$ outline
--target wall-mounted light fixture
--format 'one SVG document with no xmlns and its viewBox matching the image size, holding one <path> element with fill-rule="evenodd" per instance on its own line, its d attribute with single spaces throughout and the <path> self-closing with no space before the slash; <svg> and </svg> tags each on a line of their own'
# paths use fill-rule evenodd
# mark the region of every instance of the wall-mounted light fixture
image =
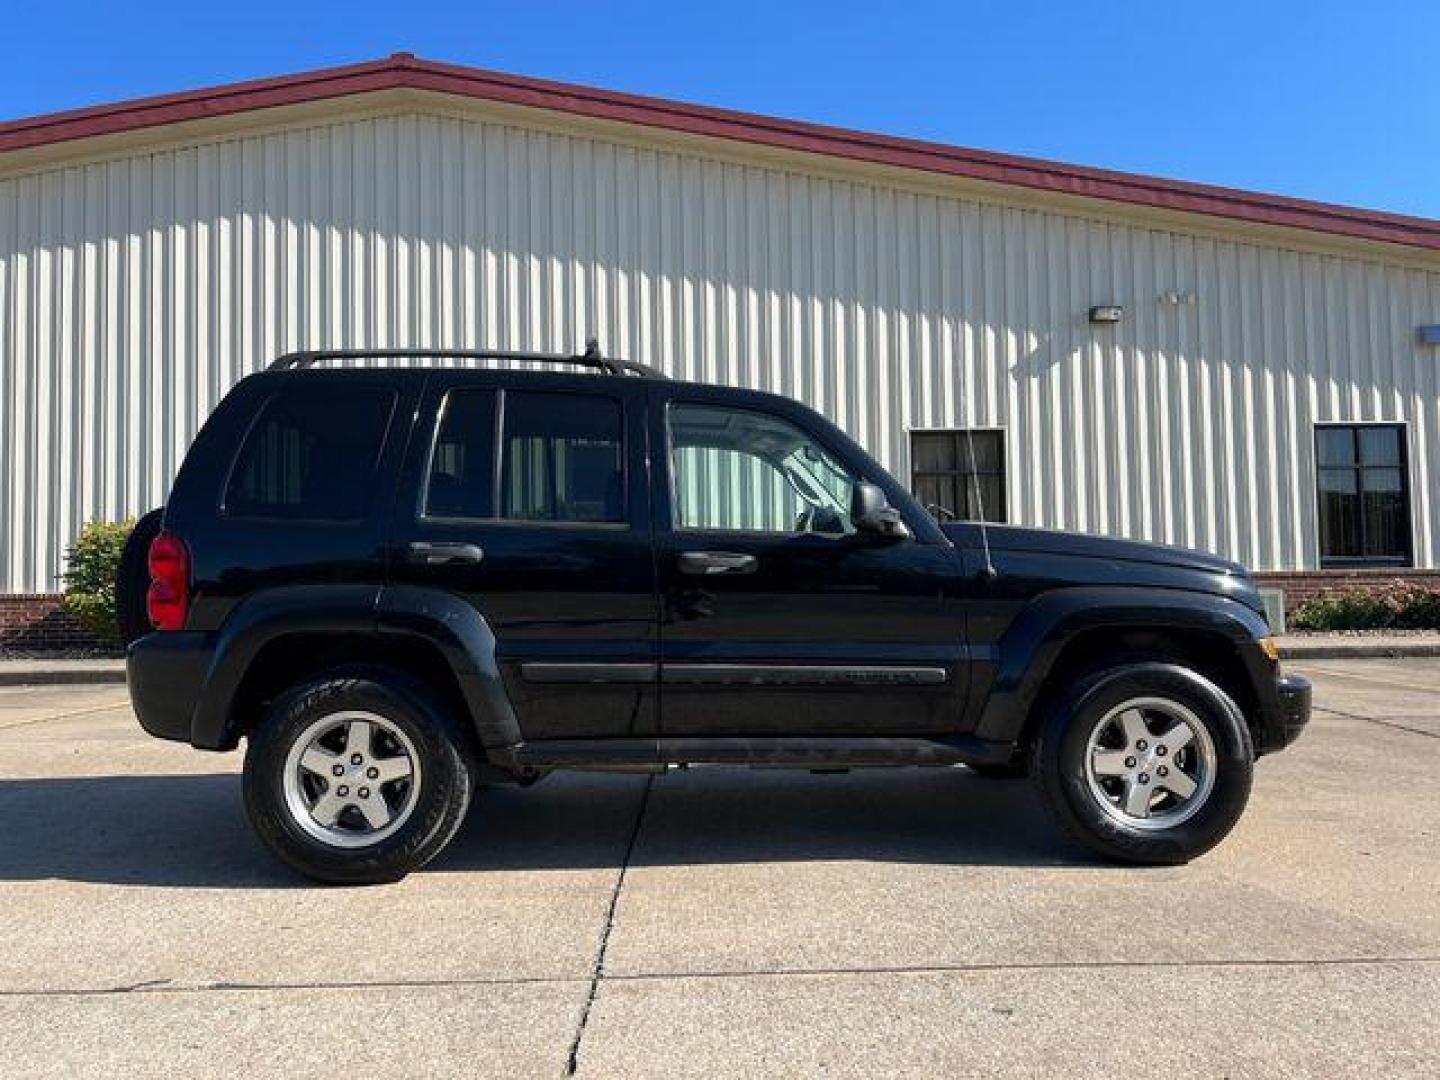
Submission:
<svg viewBox="0 0 1440 1080">
<path fill-rule="evenodd" d="M 1440 324 L 1433 325 L 1424 325 L 1419 327 L 1418 335 L 1420 343 L 1426 345 L 1440 345 Z"/>
<path fill-rule="evenodd" d="M 1111 324 L 1120 322 L 1123 315 L 1123 307 L 1119 305 L 1097 305 L 1089 308 L 1089 321 L 1093 324 Z"/>
</svg>

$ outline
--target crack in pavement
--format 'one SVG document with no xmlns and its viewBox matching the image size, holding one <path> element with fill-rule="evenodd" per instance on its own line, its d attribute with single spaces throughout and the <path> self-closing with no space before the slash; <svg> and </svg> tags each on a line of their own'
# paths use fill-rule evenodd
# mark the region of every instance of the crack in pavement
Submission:
<svg viewBox="0 0 1440 1080">
<path fill-rule="evenodd" d="M 1440 955 L 1430 956 L 1304 958 L 1236 958 L 1212 960 L 1069 961 L 1015 963 L 968 963 L 925 965 L 902 965 L 855 968 L 780 968 L 750 971 L 656 972 L 610 975 L 610 981 L 662 981 L 668 979 L 711 979 L 776 978 L 815 976 L 870 976 L 875 975 L 997 973 L 1051 973 L 1055 972 L 1154 969 L 1219 969 L 1339 967 L 1440 964 Z"/>
<path fill-rule="evenodd" d="M 1432 738 L 1440 738 L 1440 734 L 1422 729 L 1413 727 L 1390 720 L 1360 715 L 1343 711 L 1330 706 L 1315 706 L 1315 711 L 1326 713 L 1344 718 L 1370 723 L 1391 729 Z"/>
<path fill-rule="evenodd" d="M 563 1076 L 574 1076 L 578 1069 L 581 1045 L 600 982 L 604 975 L 604 962 L 620 896 L 639 836 L 655 778 L 653 773 L 648 775 L 629 839 L 608 907 L 592 969 L 590 982 L 575 1034 L 570 1047 Z"/>
<path fill-rule="evenodd" d="M 1331 677 L 1369 683 L 1388 688 L 1400 688 L 1433 694 L 1440 690 L 1440 686 L 1409 682 L 1388 677 L 1381 677 L 1371 674 L 1356 673 L 1315 665 L 1300 665 L 1316 673 Z"/>
<path fill-rule="evenodd" d="M 6 723 L 0 723 L 0 731 L 5 731 L 39 723 L 88 716 L 130 707 L 128 699 L 126 701 L 74 711 L 29 718 Z"/>
<path fill-rule="evenodd" d="M 183 984 L 167 979 L 154 979 L 132 984 L 104 987 L 38 990 L 0 989 L 0 998 L 66 998 L 159 995 L 185 995 L 232 992 L 259 992 L 429 989 L 502 986 L 589 984 L 589 978 L 581 976 L 513 976 L 509 977 L 488 977 L 367 981 L 350 980 L 256 983 L 225 981 Z"/>
<path fill-rule="evenodd" d="M 650 982 L 670 980 L 707 980 L 927 974 L 1048 973 L 1153 969 L 1288 969 L 1440 964 L 1440 955 L 1406 955 L 1311 958 L 1243 958 L 1135 961 L 1115 960 L 1004 963 L 990 962 L 923 965 L 889 965 L 847 968 L 772 968 L 753 970 L 610 973 L 603 978 L 613 982 Z M 339 981 L 277 983 L 247 983 L 227 982 L 181 985 L 164 978 L 114 987 L 46 990 L 0 990 L 0 998 L 20 998 L 184 995 L 223 992 L 263 992 L 348 990 L 438 989 L 467 987 L 588 984 L 594 992 L 599 980 L 594 974 L 588 978 L 557 976 L 396 980 L 375 982 Z"/>
</svg>

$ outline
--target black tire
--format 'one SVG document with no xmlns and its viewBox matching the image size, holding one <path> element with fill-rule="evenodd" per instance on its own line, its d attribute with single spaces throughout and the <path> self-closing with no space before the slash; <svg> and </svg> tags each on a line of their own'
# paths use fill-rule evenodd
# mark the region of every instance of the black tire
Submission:
<svg viewBox="0 0 1440 1080">
<path fill-rule="evenodd" d="M 454 837 L 465 817 L 475 785 L 476 764 L 471 742 L 455 721 L 419 684 L 395 671 L 367 670 L 329 673 L 290 690 L 275 701 L 248 743 L 244 767 L 243 790 L 247 815 L 260 838 L 281 860 L 302 874 L 319 882 L 338 884 L 373 884 L 397 881 L 434 858 Z M 295 743 L 318 719 L 347 710 L 375 714 L 402 731 L 413 746 L 420 776 L 411 811 L 394 833 L 364 847 L 338 847 L 318 839 L 303 827 L 286 799 L 285 776 L 287 757 Z"/>
<path fill-rule="evenodd" d="M 137 521 L 124 546 L 117 573 L 115 587 L 117 627 L 121 644 L 126 647 L 152 630 L 147 607 L 147 595 L 150 583 L 148 556 L 150 544 L 161 530 L 164 512 L 162 508 L 149 511 Z"/>
<path fill-rule="evenodd" d="M 1252 782 L 1254 754 L 1250 731 L 1238 707 L 1223 690 L 1194 670 L 1173 664 L 1147 663 L 1108 669 L 1081 679 L 1046 708 L 1032 753 L 1032 773 L 1044 803 L 1063 830 L 1077 842 L 1107 858 L 1134 864 L 1171 865 L 1186 863 L 1217 845 L 1237 822 L 1247 802 Z M 1135 828 L 1103 808 L 1086 775 L 1087 748 L 1092 731 L 1120 705 L 1138 698 L 1159 699 L 1181 705 L 1202 724 L 1214 749 L 1213 787 L 1189 818 L 1167 827 Z"/>
</svg>

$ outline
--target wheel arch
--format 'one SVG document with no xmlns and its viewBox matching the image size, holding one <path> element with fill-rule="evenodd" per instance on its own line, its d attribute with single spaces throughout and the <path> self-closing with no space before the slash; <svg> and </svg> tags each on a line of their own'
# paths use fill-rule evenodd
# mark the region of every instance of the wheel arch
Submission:
<svg viewBox="0 0 1440 1080">
<path fill-rule="evenodd" d="M 482 615 L 468 603 L 440 589 L 368 586 L 308 586 L 267 590 L 245 600 L 222 628 L 192 724 L 192 743 L 218 749 L 232 749 L 253 724 L 265 702 L 286 687 L 322 670 L 358 664 L 394 669 L 419 680 L 472 728 L 485 751 L 516 745 L 520 740 L 518 722 L 503 685 L 495 655 L 495 639 Z"/>
<path fill-rule="evenodd" d="M 253 657 L 232 697 L 230 722 L 234 738 L 249 734 L 268 703 L 295 685 L 328 672 L 373 673 L 379 677 L 391 672 L 418 684 L 456 717 L 464 718 L 469 706 L 449 665 L 437 647 L 416 636 L 405 636 L 393 641 L 377 634 L 336 631 L 289 631 L 269 639 Z"/>
<path fill-rule="evenodd" d="M 1102 667 L 1147 661 L 1178 664 L 1205 675 L 1233 699 L 1254 733 L 1259 726 L 1261 704 L 1257 690 L 1264 658 L 1254 641 L 1269 632 L 1260 616 L 1240 603 L 1218 595 L 1147 589 L 1103 590 L 1078 589 L 1048 594 L 1030 605 L 1014 623 L 998 645 L 994 681 L 975 733 L 988 740 L 1011 742 L 1023 750 L 1033 738 L 1045 704 L 1083 673 Z"/>
</svg>

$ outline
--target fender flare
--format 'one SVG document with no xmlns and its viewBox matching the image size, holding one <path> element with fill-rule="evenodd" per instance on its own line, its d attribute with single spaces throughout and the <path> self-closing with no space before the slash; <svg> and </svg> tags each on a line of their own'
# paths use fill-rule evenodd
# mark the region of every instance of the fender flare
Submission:
<svg viewBox="0 0 1440 1080">
<path fill-rule="evenodd" d="M 995 646 L 994 676 L 974 734 L 985 740 L 1014 743 L 1024 737 L 1031 712 L 1064 647 L 1080 633 L 1095 630 L 1153 630 L 1157 632 L 1198 631 L 1220 636 L 1233 643 L 1252 680 L 1257 683 L 1264 677 L 1263 656 L 1254 642 L 1270 633 L 1264 618 L 1244 604 L 1221 595 L 1148 587 L 1062 589 L 1041 595 L 1023 609 Z"/>
<path fill-rule="evenodd" d="M 288 586 L 258 591 L 239 605 L 219 631 L 191 725 L 191 743 L 199 748 L 230 749 L 239 741 L 232 702 L 259 652 L 277 639 L 298 634 L 408 635 L 437 648 L 457 681 L 482 748 L 513 746 L 520 741 L 519 725 L 499 672 L 494 635 L 482 615 L 469 602 L 443 590 L 406 586 L 368 584 Z"/>
<path fill-rule="evenodd" d="M 482 614 L 469 601 L 443 590 L 411 585 L 387 585 L 380 590 L 376 605 L 376 623 L 379 633 L 415 636 L 438 648 L 448 663 L 465 700 L 481 747 L 488 751 L 517 747 L 522 741 L 521 729 L 500 672 L 495 635 Z"/>
<path fill-rule="evenodd" d="M 300 633 L 365 633 L 374 631 L 373 605 L 378 586 L 373 585 L 303 585 L 264 589 L 250 595 L 231 612 L 217 633 L 211 659 L 192 719 L 191 743 L 199 748 L 231 749 L 239 742 L 233 701 L 256 656 L 266 645 L 283 636 Z"/>
</svg>

